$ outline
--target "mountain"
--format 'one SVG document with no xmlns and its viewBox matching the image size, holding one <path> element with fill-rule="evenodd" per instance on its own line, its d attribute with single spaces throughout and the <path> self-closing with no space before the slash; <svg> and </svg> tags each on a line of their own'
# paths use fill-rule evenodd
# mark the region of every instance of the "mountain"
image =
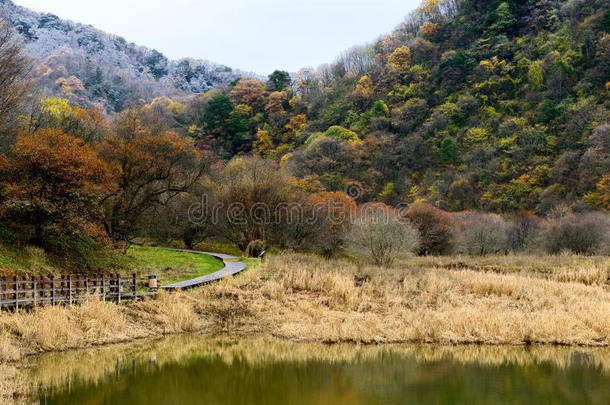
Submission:
<svg viewBox="0 0 610 405">
<path fill-rule="evenodd" d="M 365 46 L 351 49 L 331 64 L 302 71 L 293 76 L 276 70 L 267 82 L 252 77 L 235 81 L 242 73 L 215 64 L 191 60 L 171 61 L 158 52 L 131 44 L 90 27 L 64 21 L 52 15 L 34 13 L 5 0 L 0 0 L 7 17 L 24 38 L 28 53 L 37 59 L 35 74 L 44 93 L 59 94 L 78 102 L 99 104 L 111 112 L 161 95 L 175 98 L 153 103 L 155 113 L 166 123 L 167 128 L 194 139 L 197 146 L 228 160 L 235 155 L 255 153 L 281 163 L 281 167 L 299 180 L 299 186 L 314 191 L 347 191 L 361 201 L 406 202 L 427 202 L 449 211 L 477 209 L 496 212 L 532 211 L 545 216 L 564 210 L 610 209 L 610 3 L 606 0 L 426 0 L 394 31 Z M 220 91 L 183 97 L 215 87 Z"/>
<path fill-rule="evenodd" d="M 204 92 L 223 84 L 227 84 L 244 75 L 244 72 L 210 62 L 194 59 L 170 60 L 158 51 L 127 42 L 124 38 L 101 31 L 91 26 L 64 20 L 52 14 L 39 13 L 17 5 L 10 0 L 0 0 L 0 13 L 22 35 L 26 53 L 34 59 L 34 76 L 37 82 L 37 88 L 45 95 L 61 96 L 81 105 L 95 105 L 110 113 L 118 111 L 142 99 L 147 102 L 158 96 L 174 97 Z"/>
<path fill-rule="evenodd" d="M 312 190 L 347 191 L 364 201 L 405 202 L 427 202 L 450 211 L 477 209 L 499 212 L 530 210 L 546 216 L 568 207 L 575 209 L 610 209 L 610 2 L 606 0 L 424 0 L 421 7 L 412 13 L 396 30 L 368 45 L 350 50 L 329 66 L 298 72 L 293 83 L 279 86 L 245 80 L 228 87 L 225 95 L 233 105 L 219 98 L 185 119 L 186 127 L 201 143 L 226 155 L 251 151 L 281 161 L 282 166 Z M 234 124 L 229 129 L 225 123 L 232 118 Z"/>
</svg>

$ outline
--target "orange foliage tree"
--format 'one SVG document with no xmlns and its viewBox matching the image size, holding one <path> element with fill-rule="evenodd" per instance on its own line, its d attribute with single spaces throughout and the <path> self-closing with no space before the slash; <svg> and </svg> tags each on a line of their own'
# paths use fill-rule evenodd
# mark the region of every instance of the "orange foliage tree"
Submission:
<svg viewBox="0 0 610 405">
<path fill-rule="evenodd" d="M 28 235 L 28 242 L 43 246 L 48 235 L 61 235 L 84 232 L 92 236 L 98 236 L 102 233 L 100 203 L 103 197 L 115 188 L 107 165 L 98 157 L 97 153 L 78 138 L 64 133 L 60 130 L 44 130 L 23 134 L 18 137 L 11 157 L 2 159 L 6 162 L 0 166 L 2 183 L 6 193 L 2 215 L 10 217 L 10 223 L 21 225 L 20 233 Z"/>
<path fill-rule="evenodd" d="M 241 79 L 233 88 L 230 93 L 230 97 L 235 104 L 244 104 L 255 109 L 261 106 L 264 100 L 265 92 L 263 84 L 259 81 L 254 79 Z"/>
<path fill-rule="evenodd" d="M 203 160 L 200 154 L 194 147 L 190 139 L 170 131 L 156 131 L 141 120 L 139 112 L 131 109 L 119 117 L 112 132 L 100 146 L 100 154 L 110 165 L 118 188 L 104 198 L 106 216 L 105 223 L 106 231 L 116 241 L 123 241 L 129 238 L 144 214 L 154 215 L 156 207 L 165 205 L 173 198 L 189 189 L 203 174 Z"/>
</svg>

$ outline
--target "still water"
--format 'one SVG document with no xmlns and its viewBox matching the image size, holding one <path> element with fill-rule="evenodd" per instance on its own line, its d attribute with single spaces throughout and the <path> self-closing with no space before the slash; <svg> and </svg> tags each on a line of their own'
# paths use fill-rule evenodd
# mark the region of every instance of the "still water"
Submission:
<svg viewBox="0 0 610 405">
<path fill-rule="evenodd" d="M 31 381 L 36 381 L 36 398 L 43 404 L 346 404 L 610 404 L 610 351 L 606 349 L 576 349 L 552 347 L 406 346 L 386 346 L 330 345 L 295 343 L 259 338 L 234 339 L 224 338 L 181 337 L 159 341 L 40 357 L 31 369 Z"/>
</svg>

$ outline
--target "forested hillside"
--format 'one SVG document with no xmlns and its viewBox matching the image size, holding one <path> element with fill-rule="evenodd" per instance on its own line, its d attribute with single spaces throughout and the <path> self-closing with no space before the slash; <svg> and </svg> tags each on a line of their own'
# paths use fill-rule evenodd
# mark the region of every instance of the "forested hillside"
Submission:
<svg viewBox="0 0 610 405">
<path fill-rule="evenodd" d="M 343 190 L 350 185 L 364 193 L 363 200 L 381 200 L 388 203 L 427 201 L 451 212 L 474 208 L 497 212 L 511 212 L 527 208 L 543 215 L 559 205 L 571 205 L 576 209 L 609 207 L 610 167 L 610 12 L 607 0 L 552 1 L 518 1 L 428 0 L 392 33 L 367 46 L 351 49 L 331 65 L 299 71 L 293 81 L 286 72 L 276 72 L 266 84 L 254 79 L 241 79 L 224 90 L 198 96 L 184 107 L 184 113 L 171 114 L 170 124 L 195 139 L 200 147 L 212 149 L 224 158 L 251 151 L 282 162 L 282 167 L 303 180 L 302 186 L 314 190 Z"/>
<path fill-rule="evenodd" d="M 44 16 L 37 16 L 37 28 L 15 25 L 21 34 L 32 32 L 38 39 L 23 46 L 14 28 L 0 24 L 0 268 L 24 268 L 29 247 L 65 268 L 90 271 L 107 269 L 115 251 L 104 247 L 124 247 L 131 238 L 145 236 L 164 243 L 179 241 L 188 247 L 205 240 L 232 244 L 244 251 L 270 246 L 332 255 L 377 233 L 407 243 L 397 250 L 431 254 L 463 253 L 480 254 L 532 251 L 607 254 L 610 248 L 610 221 L 601 211 L 610 211 L 610 6 L 606 0 L 554 1 L 521 1 L 427 0 L 393 32 L 366 46 L 353 48 L 329 65 L 292 74 L 278 70 L 265 79 L 223 76 L 212 91 L 198 85 L 176 96 L 162 92 L 150 102 L 133 102 L 132 97 L 152 97 L 164 84 L 179 90 L 171 63 L 159 71 L 150 58 L 155 53 L 100 34 L 102 48 L 86 56 L 87 45 L 54 68 L 27 57 L 35 46 L 45 46 L 47 35 L 57 35 L 57 41 L 74 41 L 97 31 Z M 93 88 L 74 75 L 92 67 L 87 61 L 98 63 Z M 366 208 L 369 201 L 386 212 L 384 228 Z M 107 55 L 126 56 L 125 69 L 105 63 Z M 109 101 L 113 89 L 132 96 L 117 105 Z M 117 81 L 114 88 L 105 81 L 124 71 L 135 81 Z M 96 87 L 101 93 L 98 108 L 87 101 Z M 79 84 L 85 100 L 63 79 Z M 116 53 L 107 53 L 109 41 L 118 41 Z M 296 206 L 299 216 L 297 222 L 286 213 Z M 41 28 L 41 19 L 60 26 Z M 47 97 L 58 89 L 64 97 Z"/>
<path fill-rule="evenodd" d="M 142 100 L 149 103 L 154 97 L 165 96 L 176 97 L 207 91 L 219 85 L 228 83 L 242 76 L 242 72 L 210 62 L 193 59 L 170 60 L 160 52 L 128 42 L 125 38 L 105 33 L 91 26 L 64 20 L 52 14 L 38 13 L 17 5 L 10 0 L 0 0 L 0 15 L 14 27 L 20 35 L 25 45 L 25 53 L 35 59 L 32 74 L 36 81 L 36 87 L 42 95 L 63 97 L 81 106 L 97 106 L 104 112 L 114 113 L 134 105 Z"/>
</svg>

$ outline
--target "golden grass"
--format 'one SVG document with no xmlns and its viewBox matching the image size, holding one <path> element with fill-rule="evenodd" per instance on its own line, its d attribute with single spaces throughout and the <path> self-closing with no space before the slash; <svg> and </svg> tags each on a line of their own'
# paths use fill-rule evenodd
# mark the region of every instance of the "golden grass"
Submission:
<svg viewBox="0 0 610 405">
<path fill-rule="evenodd" d="M 400 342 L 453 344 L 457 343 L 518 344 L 536 343 L 599 346 L 610 346 L 610 289 L 608 283 L 608 261 L 584 259 L 572 270 L 563 268 L 557 272 L 535 270 L 527 271 L 524 266 L 518 271 L 480 271 L 453 265 L 437 258 L 429 258 L 429 267 L 425 267 L 421 258 L 414 258 L 415 265 L 402 264 L 391 270 L 368 266 L 359 266 L 343 260 L 327 260 L 307 255 L 286 254 L 269 258 L 268 262 L 235 278 L 228 277 L 220 283 L 193 291 L 175 294 L 161 293 L 157 299 L 120 306 L 96 301 L 70 307 L 42 307 L 30 312 L 0 313 L 0 359 L 14 361 L 28 355 L 186 332 L 262 333 L 290 339 L 330 342 L 394 343 Z"/>
<path fill-rule="evenodd" d="M 360 267 L 345 261 L 328 261 L 310 256 L 287 254 L 271 258 L 267 264 L 230 284 L 218 285 L 192 293 L 200 311 L 208 314 L 231 313 L 234 331 L 269 333 L 284 338 L 310 341 L 379 343 L 406 342 L 454 344 L 458 343 L 519 344 L 535 343 L 602 346 L 610 346 L 610 291 L 607 283 L 608 261 L 588 262 L 581 258 L 581 267 L 571 271 L 564 269 L 557 273 L 525 270 L 484 272 L 461 267 L 434 266 L 425 268 L 420 264 L 412 269 L 403 264 L 391 270 L 373 267 Z"/>
</svg>

